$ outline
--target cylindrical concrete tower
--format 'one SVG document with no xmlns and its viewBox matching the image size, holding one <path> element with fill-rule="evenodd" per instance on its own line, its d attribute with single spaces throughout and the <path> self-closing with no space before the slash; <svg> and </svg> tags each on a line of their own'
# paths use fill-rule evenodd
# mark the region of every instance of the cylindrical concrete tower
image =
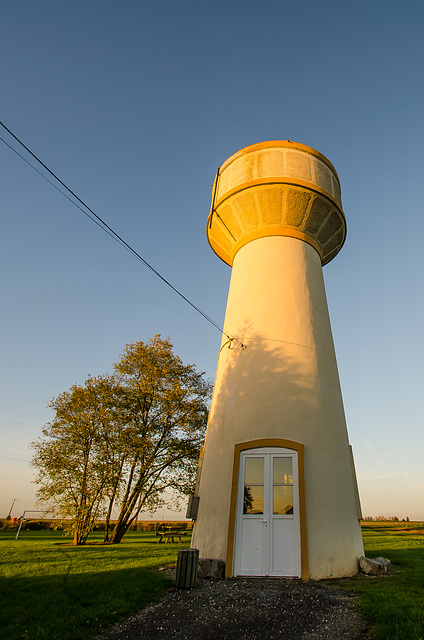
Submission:
<svg viewBox="0 0 424 640">
<path fill-rule="evenodd" d="M 223 560 L 226 564 L 226 576 L 247 575 L 294 576 L 315 579 L 355 575 L 363 548 L 359 523 L 360 509 L 353 460 L 348 438 L 321 267 L 336 255 L 344 243 L 346 231 L 338 177 L 332 164 L 315 149 L 289 141 L 272 141 L 249 146 L 230 157 L 220 168 L 213 189 L 213 202 L 207 225 L 208 240 L 215 253 L 232 268 L 232 273 L 224 329 L 205 444 L 200 461 L 196 492 L 199 499 L 192 544 L 199 549 L 200 558 Z"/>
</svg>

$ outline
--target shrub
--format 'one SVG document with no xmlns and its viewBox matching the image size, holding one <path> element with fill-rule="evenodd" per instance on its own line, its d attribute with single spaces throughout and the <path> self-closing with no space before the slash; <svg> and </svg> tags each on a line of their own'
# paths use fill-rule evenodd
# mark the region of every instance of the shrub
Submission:
<svg viewBox="0 0 424 640">
<path fill-rule="evenodd" d="M 21 529 L 33 531 L 44 530 L 45 530 L 49 528 L 49 524 L 48 523 L 43 521 L 29 520 L 24 520 L 24 522 Z"/>
</svg>

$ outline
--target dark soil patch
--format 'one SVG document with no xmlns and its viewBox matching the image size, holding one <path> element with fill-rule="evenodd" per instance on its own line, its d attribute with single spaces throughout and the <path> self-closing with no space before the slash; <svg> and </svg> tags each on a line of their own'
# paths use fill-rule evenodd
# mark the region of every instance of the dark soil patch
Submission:
<svg viewBox="0 0 424 640">
<path fill-rule="evenodd" d="M 171 589 L 158 603 L 142 611 L 115 627 L 109 632 L 100 636 L 97 640 L 210 640 L 218 638 L 222 640 L 269 640 L 275 638 L 291 640 L 333 640 L 337 639 L 358 640 L 366 637 L 366 626 L 354 609 L 355 593 L 323 586 L 314 582 L 303 582 L 299 580 L 264 578 L 238 578 L 223 581 L 206 580 L 194 589 L 188 590 Z"/>
</svg>

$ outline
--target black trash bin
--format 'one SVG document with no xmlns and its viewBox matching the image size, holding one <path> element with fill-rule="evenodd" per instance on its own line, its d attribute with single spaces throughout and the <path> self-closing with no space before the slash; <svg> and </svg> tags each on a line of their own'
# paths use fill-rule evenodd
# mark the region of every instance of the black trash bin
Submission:
<svg viewBox="0 0 424 640">
<path fill-rule="evenodd" d="M 199 549 L 191 548 L 193 549 L 184 549 L 179 551 L 177 564 L 175 584 L 176 588 L 183 589 L 189 589 L 195 587 L 196 583 L 199 554 Z"/>
</svg>

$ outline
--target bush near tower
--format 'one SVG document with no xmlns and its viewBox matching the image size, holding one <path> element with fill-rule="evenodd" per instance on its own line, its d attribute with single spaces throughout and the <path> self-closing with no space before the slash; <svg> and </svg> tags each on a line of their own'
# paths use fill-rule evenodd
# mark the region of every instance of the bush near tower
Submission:
<svg viewBox="0 0 424 640">
<path fill-rule="evenodd" d="M 155 510 L 164 503 L 163 492 L 170 488 L 177 495 L 191 493 L 200 448 L 203 442 L 206 427 L 211 385 L 192 365 L 184 365 L 175 353 L 169 340 L 156 336 L 145 343 L 138 341 L 127 345 L 112 375 L 90 376 L 83 385 L 75 385 L 50 402 L 56 416 L 43 429 L 41 438 L 31 443 L 35 452 L 32 463 L 39 473 L 36 477 L 38 501 L 56 515 L 73 519 L 73 545 L 84 545 L 95 520 L 106 517 L 105 542 L 118 543 L 141 511 Z M 115 514 L 113 528 L 110 523 L 113 509 Z"/>
</svg>

